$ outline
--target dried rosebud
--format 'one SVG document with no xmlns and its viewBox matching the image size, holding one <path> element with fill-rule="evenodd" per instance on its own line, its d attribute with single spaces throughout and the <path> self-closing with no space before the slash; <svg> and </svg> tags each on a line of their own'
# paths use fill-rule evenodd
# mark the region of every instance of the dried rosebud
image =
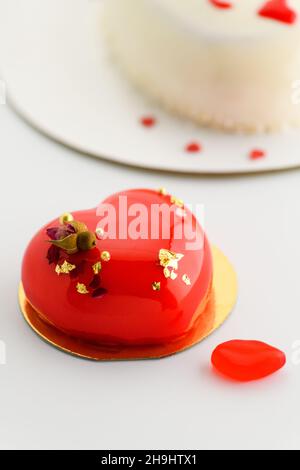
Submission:
<svg viewBox="0 0 300 470">
<path fill-rule="evenodd" d="M 69 225 L 73 228 L 74 232 L 79 233 L 88 231 L 86 224 L 74 220 L 67 225 Z"/>
<path fill-rule="evenodd" d="M 77 245 L 77 234 L 74 234 L 70 235 L 65 238 L 57 240 L 51 240 L 51 243 L 69 254 L 73 254 L 77 253 L 78 250 Z"/>
<path fill-rule="evenodd" d="M 91 249 L 95 247 L 96 245 L 96 237 L 94 233 L 87 231 L 83 232 L 82 232 L 77 235 L 77 246 L 80 251 L 86 251 Z"/>
</svg>

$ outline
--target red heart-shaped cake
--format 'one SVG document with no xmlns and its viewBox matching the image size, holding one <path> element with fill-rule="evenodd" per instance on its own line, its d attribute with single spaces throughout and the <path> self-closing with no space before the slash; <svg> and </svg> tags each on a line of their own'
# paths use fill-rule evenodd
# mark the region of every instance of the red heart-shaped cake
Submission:
<svg viewBox="0 0 300 470">
<path fill-rule="evenodd" d="M 178 349 L 185 347 L 196 341 L 195 332 L 201 330 L 200 339 L 214 328 L 215 310 L 211 308 L 213 296 L 213 266 L 210 246 L 199 223 L 183 202 L 167 194 L 162 190 L 130 190 L 110 196 L 97 209 L 75 212 L 53 221 L 39 231 L 30 243 L 24 257 L 22 271 L 22 284 L 31 315 L 35 312 L 37 322 L 48 330 L 41 333 L 41 326 L 30 324 L 49 340 L 49 328 L 56 335 L 90 345 L 94 348 L 107 348 L 119 357 L 119 351 L 137 348 L 135 353 L 124 353 L 124 357 L 144 357 L 161 355 L 162 349 L 167 353 L 176 352 L 176 346 L 169 349 L 165 346 L 178 344 Z M 76 353 L 72 347 L 65 347 L 65 343 L 61 347 Z"/>
</svg>

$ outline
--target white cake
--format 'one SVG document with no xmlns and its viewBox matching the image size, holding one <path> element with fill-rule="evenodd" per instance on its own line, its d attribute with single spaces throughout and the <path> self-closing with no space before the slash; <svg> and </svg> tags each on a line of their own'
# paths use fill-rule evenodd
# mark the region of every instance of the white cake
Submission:
<svg viewBox="0 0 300 470">
<path fill-rule="evenodd" d="M 294 98 L 300 95 L 294 87 L 300 86 L 295 82 L 300 79 L 300 0 L 289 0 L 288 5 L 294 14 L 294 19 L 263 17 L 259 12 L 267 0 L 231 0 L 232 8 L 219 8 L 210 0 L 106 0 L 104 19 L 104 25 L 108 40 L 115 57 L 131 80 L 145 92 L 163 104 L 169 110 L 203 125 L 235 131 L 270 131 L 300 125 L 300 106 Z M 287 5 L 285 0 L 275 0 L 275 7 Z"/>
</svg>

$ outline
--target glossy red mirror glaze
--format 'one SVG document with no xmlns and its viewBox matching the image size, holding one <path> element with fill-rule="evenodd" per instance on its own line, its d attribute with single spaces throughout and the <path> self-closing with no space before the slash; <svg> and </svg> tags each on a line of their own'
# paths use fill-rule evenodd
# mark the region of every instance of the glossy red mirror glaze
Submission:
<svg viewBox="0 0 300 470">
<path fill-rule="evenodd" d="M 22 271 L 22 282 L 27 299 L 44 320 L 71 336 L 84 340 L 101 343 L 134 345 L 143 344 L 158 344 L 176 340 L 190 331 L 199 315 L 203 313 L 211 291 L 212 279 L 212 261 L 209 243 L 195 217 L 190 216 L 191 225 L 203 241 L 203 245 L 196 250 L 186 250 L 186 239 L 176 239 L 171 235 L 168 239 L 161 239 L 162 228 L 159 239 L 121 239 L 118 235 L 116 239 L 97 240 L 97 247 L 87 252 L 80 252 L 73 255 L 64 254 L 60 262 L 66 260 L 77 267 L 84 259 L 84 269 L 75 277 L 63 274 L 59 275 L 55 272 L 55 264 L 50 266 L 46 258 L 48 249 L 46 229 L 58 225 L 58 219 L 53 221 L 39 231 L 30 243 L 24 257 Z M 104 203 L 112 204 L 116 209 L 117 216 L 116 227 L 118 234 L 119 196 L 127 196 L 128 207 L 137 203 L 145 205 L 149 211 L 152 204 L 171 203 L 171 197 L 151 190 L 130 190 L 109 197 Z M 92 266 L 100 259 L 100 253 L 107 250 L 111 256 L 110 262 L 102 262 L 102 269 L 100 274 L 101 286 L 105 290 L 105 294 L 95 298 L 91 296 L 91 290 L 85 295 L 78 293 L 76 287 L 79 282 L 89 286 L 93 278 Z M 165 277 L 158 256 L 160 249 L 165 249 L 184 255 L 178 266 L 178 276 L 174 281 Z M 100 221 L 104 221 L 103 217 L 96 215 L 96 209 L 72 213 L 75 219 L 85 223 L 90 231 L 95 231 Z M 182 224 L 182 209 L 175 218 L 170 230 L 172 234 L 176 224 Z M 184 283 L 181 277 L 186 273 L 191 281 L 191 286 Z M 160 291 L 155 291 L 151 285 L 155 282 L 160 282 Z M 189 210 L 185 208 L 186 214 L 190 214 Z M 132 222 L 129 216 L 128 223 Z"/>
</svg>

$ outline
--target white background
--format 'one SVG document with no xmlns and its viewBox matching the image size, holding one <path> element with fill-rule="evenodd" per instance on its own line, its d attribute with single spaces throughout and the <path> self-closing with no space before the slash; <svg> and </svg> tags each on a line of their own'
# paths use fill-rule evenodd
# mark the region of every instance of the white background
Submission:
<svg viewBox="0 0 300 470">
<path fill-rule="evenodd" d="M 292 363 L 293 343 L 300 339 L 300 221 L 299 202 L 300 198 L 299 171 L 239 177 L 190 177 L 143 171 L 107 163 L 78 154 L 59 145 L 38 134 L 13 113 L 7 105 L 0 106 L 1 165 L 0 178 L 1 212 L 0 246 L 1 256 L 0 311 L 0 339 L 6 343 L 7 363 L 0 366 L 0 447 L 12 449 L 81 448 L 87 449 L 168 448 L 228 449 L 251 448 L 300 448 L 299 411 L 300 383 L 300 366 Z M 32 235 L 43 224 L 64 211 L 93 207 L 109 193 L 131 187 L 156 187 L 163 186 L 189 203 L 204 203 L 206 208 L 206 228 L 211 241 L 220 246 L 231 259 L 237 269 L 240 285 L 239 299 L 236 309 L 223 327 L 202 343 L 188 351 L 173 357 L 157 361 L 106 363 L 95 363 L 77 359 L 58 351 L 41 341 L 26 325 L 18 309 L 17 294 L 23 252 Z M 238 384 L 227 381 L 214 374 L 210 367 L 210 355 L 216 344 L 234 338 L 261 339 L 283 349 L 288 355 L 288 365 L 283 371 L 263 381 L 249 384 Z"/>
</svg>

